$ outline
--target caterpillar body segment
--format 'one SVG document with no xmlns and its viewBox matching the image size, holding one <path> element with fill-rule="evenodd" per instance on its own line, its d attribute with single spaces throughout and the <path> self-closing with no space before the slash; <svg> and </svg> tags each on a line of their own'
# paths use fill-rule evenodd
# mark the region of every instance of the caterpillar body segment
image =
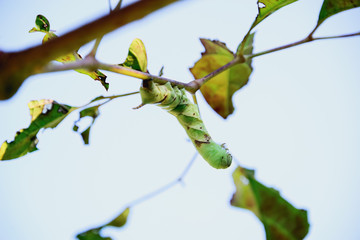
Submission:
<svg viewBox="0 0 360 240">
<path fill-rule="evenodd" d="M 226 148 L 214 142 L 207 131 L 200 116 L 197 105 L 193 104 L 188 98 L 184 89 L 180 89 L 177 87 L 172 87 L 169 82 L 163 85 L 157 84 L 150 80 L 145 80 L 140 90 L 142 101 L 142 105 L 149 104 L 155 104 L 163 108 L 176 117 L 185 130 L 193 144 L 202 157 L 213 167 L 218 169 L 230 167 L 232 161 L 232 157 Z"/>
</svg>

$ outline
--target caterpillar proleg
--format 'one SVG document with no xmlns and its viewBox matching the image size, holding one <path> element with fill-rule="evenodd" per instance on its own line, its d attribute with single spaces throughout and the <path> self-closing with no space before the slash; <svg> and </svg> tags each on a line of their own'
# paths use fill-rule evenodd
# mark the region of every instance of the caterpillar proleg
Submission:
<svg viewBox="0 0 360 240">
<path fill-rule="evenodd" d="M 198 111 L 198 107 L 189 100 L 184 89 L 180 89 L 176 86 L 173 88 L 169 82 L 163 85 L 155 83 L 151 80 L 144 80 L 140 90 L 142 101 L 142 105 L 149 104 L 155 104 L 163 108 L 176 117 L 185 130 L 193 144 L 202 157 L 213 167 L 219 169 L 230 167 L 232 161 L 232 157 L 224 146 L 218 144 L 213 141 L 206 129 Z"/>
</svg>

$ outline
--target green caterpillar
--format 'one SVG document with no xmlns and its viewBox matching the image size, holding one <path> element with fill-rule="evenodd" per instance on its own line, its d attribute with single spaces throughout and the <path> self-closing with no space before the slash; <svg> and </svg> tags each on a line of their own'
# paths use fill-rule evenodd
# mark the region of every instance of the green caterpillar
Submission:
<svg viewBox="0 0 360 240">
<path fill-rule="evenodd" d="M 219 169 L 229 167 L 232 161 L 232 157 L 224 146 L 218 144 L 213 141 L 208 133 L 200 116 L 197 105 L 193 104 L 188 98 L 184 89 L 180 89 L 177 87 L 172 87 L 169 82 L 163 85 L 155 83 L 151 80 L 145 80 L 140 88 L 140 92 L 142 100 L 142 105 L 149 104 L 156 104 L 163 108 L 176 117 L 184 129 L 199 153 L 212 167 Z"/>
</svg>

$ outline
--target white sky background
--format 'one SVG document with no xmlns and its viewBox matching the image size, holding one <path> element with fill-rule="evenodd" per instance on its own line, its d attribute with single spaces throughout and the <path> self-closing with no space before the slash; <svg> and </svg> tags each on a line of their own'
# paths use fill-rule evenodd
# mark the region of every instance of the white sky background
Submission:
<svg viewBox="0 0 360 240">
<path fill-rule="evenodd" d="M 279 190 L 284 198 L 297 207 L 307 209 L 311 227 L 307 239 L 342 239 L 355 240 L 360 238 L 358 225 L 360 221 L 359 158 L 360 126 L 360 78 L 360 37 L 315 42 L 257 58 L 253 62 L 254 71 L 248 85 L 234 96 L 235 113 L 224 121 L 212 111 L 199 94 L 200 109 L 206 125 L 214 140 L 227 145 L 233 155 L 245 166 L 255 169 L 258 180 Z M 78 113 L 73 113 L 54 130 L 45 130 L 39 134 L 38 150 L 19 159 L 0 163 L 0 240 L 58 240 L 73 239 L 77 233 L 102 224 L 114 217 L 130 202 L 168 183 L 177 177 L 190 160 L 195 151 L 182 128 L 173 117 L 157 107 L 147 106 L 135 111 L 131 108 L 140 104 L 140 97 L 136 95 L 113 101 L 100 109 L 101 114 L 92 129 L 89 146 L 83 145 L 80 136 L 72 131 L 73 122 L 78 118 Z M 231 174 L 236 164 L 225 170 L 214 170 L 199 156 L 185 179 L 185 185 L 179 185 L 158 196 L 136 206 L 131 211 L 126 227 L 119 229 L 108 229 L 103 232 L 117 239 L 245 239 L 260 240 L 265 238 L 263 227 L 250 211 L 229 206 L 229 201 L 234 191 Z M 146 18 L 107 35 L 102 41 L 98 54 L 100 60 L 110 63 L 124 62 L 131 41 L 137 37 L 143 40 L 147 49 L 150 73 L 156 74 L 164 64 L 164 76 L 186 82 L 192 80 L 189 68 L 198 60 L 203 49 L 198 37 L 222 40 L 234 51 L 257 14 L 256 1 L 188 1 L 175 4 Z M 53 99 L 61 103 L 78 106 L 100 95 L 110 95 L 137 91 L 140 84 L 139 80 L 107 72 L 110 90 L 107 94 L 99 83 L 73 71 L 30 76 L 12 99 L 0 102 L 0 142 L 13 139 L 16 131 L 28 126 L 30 120 L 27 104 L 30 100 Z M 107 1 L 36 1 L 0 1 L 1 16 L 0 50 L 6 51 L 23 49 L 41 42 L 42 33 L 27 33 L 34 25 L 36 15 L 41 13 L 50 20 L 51 28 L 61 35 L 108 12 Z M 322 0 L 300 0 L 275 13 L 257 27 L 254 53 L 302 39 L 315 27 Z M 314 36 L 325 36 L 359 32 L 360 9 L 355 9 L 330 17 Z M 93 45 L 87 45 L 79 51 L 85 55 Z"/>
</svg>

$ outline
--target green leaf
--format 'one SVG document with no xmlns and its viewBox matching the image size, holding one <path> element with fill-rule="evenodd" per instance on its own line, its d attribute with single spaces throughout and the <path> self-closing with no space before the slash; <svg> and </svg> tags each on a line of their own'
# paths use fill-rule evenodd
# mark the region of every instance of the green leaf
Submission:
<svg viewBox="0 0 360 240">
<path fill-rule="evenodd" d="M 247 84 L 252 71 L 251 60 L 246 61 L 248 62 L 236 65 L 214 77 L 203 85 L 200 90 L 207 102 L 218 114 L 224 118 L 227 118 L 234 110 L 232 99 L 233 94 Z M 201 59 L 197 61 L 193 67 L 190 70 L 196 80 L 201 78 L 216 70 L 234 59 L 234 53 L 227 48 L 225 44 L 218 41 L 213 41 L 206 39 L 200 39 L 200 40 L 205 48 L 205 52 L 202 55 Z M 254 34 L 250 34 L 245 46 L 244 54 L 251 54 L 253 48 L 252 46 Z"/>
<path fill-rule="evenodd" d="M 251 55 L 253 52 L 253 45 L 254 37 L 255 33 L 251 33 L 247 39 L 246 40 L 243 53 L 245 55 Z M 246 63 L 250 66 L 251 70 L 253 70 L 252 65 L 252 58 L 250 58 L 246 60 Z"/>
<path fill-rule="evenodd" d="M 123 227 L 121 226 L 124 226 L 126 224 L 128 216 L 130 212 L 130 208 L 127 208 L 115 218 L 107 224 L 103 226 Z"/>
<path fill-rule="evenodd" d="M 101 81 L 100 82 L 107 92 L 109 88 L 109 83 L 107 82 L 106 81 L 107 76 L 98 70 L 96 70 L 92 72 L 88 72 L 84 74 L 86 74 L 93 78 L 95 80 Z M 76 71 L 80 72 L 79 70 Z"/>
<path fill-rule="evenodd" d="M 122 227 L 126 224 L 127 220 L 130 210 L 130 208 L 126 208 L 123 212 L 118 215 L 118 216 L 108 223 L 96 228 L 91 229 L 85 232 L 78 234 L 77 237 L 80 240 L 112 240 L 112 238 L 106 237 L 102 237 L 100 234 L 101 229 L 108 226 L 118 227 L 118 228 Z"/>
<path fill-rule="evenodd" d="M 42 15 L 38 14 L 40 15 L 37 15 L 35 22 L 36 27 L 32 28 L 29 32 L 34 32 L 38 31 L 40 32 L 44 32 L 46 33 L 50 31 L 50 24 L 47 18 Z"/>
<path fill-rule="evenodd" d="M 307 234 L 309 229 L 309 225 L 306 211 L 302 209 L 297 209 L 283 198 L 282 198 L 277 190 L 265 186 L 256 180 L 254 176 L 254 171 L 239 167 L 233 172 L 233 179 L 235 184 L 236 190 L 231 200 L 231 205 L 233 206 L 247 209 L 253 212 L 263 224 L 266 232 L 266 240 L 275 240 L 279 239 L 286 240 L 297 240 L 304 239 Z"/>
<path fill-rule="evenodd" d="M 109 83 L 106 82 L 106 80 L 107 76 L 98 70 L 92 71 L 91 71 L 84 69 L 75 69 L 77 72 L 90 76 L 91 78 L 100 82 L 107 91 L 109 88 Z M 64 56 L 62 56 L 56 59 L 56 61 L 63 63 L 65 63 L 74 62 L 82 59 L 82 56 L 75 51 L 72 53 L 70 53 Z M 45 42 L 44 39 L 48 37 L 50 38 L 48 39 L 55 38 L 53 37 L 49 37 L 50 36 L 51 32 L 48 34 L 46 34 L 43 40 L 44 43 Z"/>
<path fill-rule="evenodd" d="M 92 119 L 92 121 L 88 127 L 84 131 L 80 133 L 85 144 L 89 144 L 89 140 L 90 132 L 91 128 L 95 121 L 98 116 L 100 115 L 99 110 L 99 105 L 83 109 L 79 114 L 79 119 L 74 123 L 73 130 L 77 132 L 79 128 L 76 124 L 83 118 L 87 116 L 91 117 Z"/>
<path fill-rule="evenodd" d="M 84 142 L 84 144 L 88 145 L 89 143 L 89 139 L 91 126 L 90 125 L 87 129 L 82 132 L 81 131 L 81 136 Z"/>
<path fill-rule="evenodd" d="M 360 0 L 324 0 L 322 7 L 320 11 L 318 22 L 318 26 L 319 25 L 324 21 L 331 16 L 343 11 L 350 9 L 355 8 L 360 6 Z"/>
<path fill-rule="evenodd" d="M 118 65 L 128 67 L 138 71 L 147 72 L 147 56 L 145 47 L 143 43 L 140 39 L 136 38 L 132 42 L 129 49 L 127 58 L 126 59 L 124 63 Z"/>
<path fill-rule="evenodd" d="M 45 33 L 45 35 L 42 41 L 43 45 L 46 42 L 51 40 L 57 38 L 57 36 L 54 32 L 50 30 L 50 24 L 47 18 L 42 15 L 38 15 L 35 22 L 36 26 L 36 27 L 32 28 L 29 32 L 41 32 Z M 74 70 L 78 72 L 89 76 L 93 79 L 99 81 L 106 90 L 110 89 L 109 88 L 109 84 L 106 81 L 107 76 L 98 70 L 92 71 L 90 71 L 86 69 L 76 69 Z M 64 63 L 74 62 L 82 59 L 82 56 L 76 51 L 74 51 L 66 55 L 56 58 L 55 60 L 59 62 Z"/>
<path fill-rule="evenodd" d="M 42 129 L 50 128 L 54 128 L 69 114 L 73 111 L 77 109 L 77 107 L 73 107 L 66 105 L 57 103 L 56 101 L 50 100 L 41 100 L 39 101 L 32 101 L 28 104 L 30 109 L 31 121 L 29 127 L 21 130 L 17 132 L 14 141 L 9 143 L 6 141 L 1 145 L 0 150 L 0 160 L 8 160 L 18 158 L 30 152 L 37 150 L 36 146 L 38 142 L 37 133 Z"/>
<path fill-rule="evenodd" d="M 100 234 L 100 232 L 101 228 L 97 229 L 91 229 L 85 232 L 81 233 L 76 236 L 79 240 L 112 240 L 112 238 L 108 237 L 102 237 Z"/>
<path fill-rule="evenodd" d="M 252 26 L 251 25 L 251 29 L 253 28 L 262 21 L 273 13 L 281 8 L 294 2 L 298 0 L 259 0 L 258 3 L 258 9 L 259 11 L 257 16 Z"/>
<path fill-rule="evenodd" d="M 35 22 L 36 26 L 42 31 L 46 31 L 46 32 L 50 31 L 50 24 L 47 18 L 42 15 L 38 14 L 40 15 L 37 15 Z"/>
</svg>

